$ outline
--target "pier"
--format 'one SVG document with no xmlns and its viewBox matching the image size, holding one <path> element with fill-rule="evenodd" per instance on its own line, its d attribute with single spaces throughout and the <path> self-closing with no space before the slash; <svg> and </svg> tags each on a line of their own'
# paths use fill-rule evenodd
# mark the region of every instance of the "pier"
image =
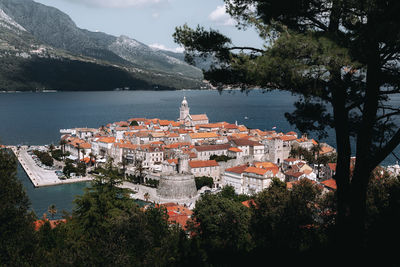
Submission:
<svg viewBox="0 0 400 267">
<path fill-rule="evenodd" d="M 64 180 L 60 180 L 56 174 L 54 170 L 47 170 L 42 168 L 37 165 L 27 150 L 29 148 L 25 146 L 19 148 L 19 149 L 15 146 L 7 146 L 7 148 L 11 149 L 20 163 L 25 172 L 31 181 L 34 187 L 38 187 L 53 186 L 57 185 L 74 183 L 91 181 L 92 179 L 91 177 L 73 178 Z"/>
</svg>

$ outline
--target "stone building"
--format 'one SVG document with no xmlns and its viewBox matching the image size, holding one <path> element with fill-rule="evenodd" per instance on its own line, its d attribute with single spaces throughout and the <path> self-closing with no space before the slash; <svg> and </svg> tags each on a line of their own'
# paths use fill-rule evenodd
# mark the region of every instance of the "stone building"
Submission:
<svg viewBox="0 0 400 267">
<path fill-rule="evenodd" d="M 245 170 L 249 167 L 246 163 L 245 165 L 236 166 L 231 168 L 226 169 L 223 175 L 222 180 L 223 186 L 232 186 L 237 194 L 242 194 L 244 193 L 243 184 L 243 174 Z"/>
<path fill-rule="evenodd" d="M 208 145 L 194 146 L 193 151 L 197 152 L 197 159 L 202 160 L 209 160 L 210 156 L 217 155 L 215 156 L 220 156 L 225 155 L 226 157 L 228 153 L 228 149 L 231 147 L 229 143 L 225 144 L 215 145 Z"/>
<path fill-rule="evenodd" d="M 186 199 L 195 197 L 197 195 L 197 191 L 195 183 L 194 175 L 191 174 L 189 170 L 189 156 L 185 154 L 181 154 L 178 158 L 176 166 L 176 170 L 173 168 L 168 169 L 168 172 L 164 172 L 160 177 L 160 181 L 157 190 L 157 195 L 164 199 L 173 199 L 171 200 L 180 199 Z M 171 162 L 174 166 L 176 162 Z"/>
<path fill-rule="evenodd" d="M 195 161 L 193 160 L 189 162 L 191 173 L 197 177 L 205 176 L 212 177 L 214 180 L 214 184 L 219 184 L 220 170 L 218 162 L 214 160 L 197 160 Z"/>
</svg>

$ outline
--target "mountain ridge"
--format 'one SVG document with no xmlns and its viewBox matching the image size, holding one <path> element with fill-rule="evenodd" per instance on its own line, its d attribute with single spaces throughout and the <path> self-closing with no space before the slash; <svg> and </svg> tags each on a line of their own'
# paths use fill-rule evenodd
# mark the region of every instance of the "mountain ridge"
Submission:
<svg viewBox="0 0 400 267">
<path fill-rule="evenodd" d="M 115 68 L 124 73 L 128 73 L 134 81 L 142 80 L 151 88 L 186 89 L 195 89 L 203 86 L 201 70 L 189 65 L 178 58 L 169 55 L 163 51 L 155 50 L 137 40 L 124 36 L 117 37 L 101 32 L 92 32 L 88 30 L 78 28 L 68 15 L 53 7 L 49 7 L 31 0 L 0 0 L 0 57 L 19 57 L 16 64 L 20 64 L 17 68 L 25 66 L 27 62 L 22 64 L 22 59 L 42 62 L 44 58 L 51 60 L 66 61 L 79 61 L 83 64 L 96 64 L 106 69 Z M 7 90 L 6 75 L 0 73 L 0 77 L 3 81 L 0 85 L 0 90 Z M 121 82 L 115 81 L 115 87 L 126 87 Z M 43 87 L 54 86 L 40 81 L 35 82 L 43 83 Z M 59 75 L 59 79 L 63 79 L 63 75 Z"/>
</svg>

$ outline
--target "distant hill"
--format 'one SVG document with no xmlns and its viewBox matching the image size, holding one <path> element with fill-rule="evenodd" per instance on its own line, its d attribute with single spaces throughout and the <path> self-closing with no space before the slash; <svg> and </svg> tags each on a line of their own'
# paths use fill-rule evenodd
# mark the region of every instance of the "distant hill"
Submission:
<svg viewBox="0 0 400 267">
<path fill-rule="evenodd" d="M 174 56 L 167 52 L 154 49 L 138 41 L 125 36 L 117 37 L 99 32 L 93 32 L 78 28 L 68 15 L 55 8 L 46 6 L 31 0 L 0 0 L 0 58 L 0 90 L 40 90 L 45 89 L 68 90 L 108 90 L 127 87 L 131 89 L 171 89 L 198 88 L 203 87 L 201 70 L 189 65 L 182 60 L 184 55 Z M 106 81 L 102 81 L 103 77 L 107 77 Z"/>
</svg>

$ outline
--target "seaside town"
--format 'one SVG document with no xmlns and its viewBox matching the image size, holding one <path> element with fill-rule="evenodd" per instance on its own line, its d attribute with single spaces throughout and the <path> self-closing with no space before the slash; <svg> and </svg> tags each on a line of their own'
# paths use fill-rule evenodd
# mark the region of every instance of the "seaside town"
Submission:
<svg viewBox="0 0 400 267">
<path fill-rule="evenodd" d="M 146 185 L 153 185 L 146 189 L 126 183 L 136 191 L 145 191 L 135 197 L 159 202 L 173 200 L 177 202 L 191 200 L 197 196 L 197 192 L 194 188 L 196 178 L 208 178 L 208 191 L 216 191 L 227 185 L 232 186 L 237 194 L 253 195 L 268 187 L 274 177 L 286 182 L 289 188 L 298 181 L 305 178 L 319 184 L 327 190 L 336 190 L 336 184 L 334 179 L 336 150 L 326 143 L 320 143 L 304 135 L 300 136 L 294 131 L 285 133 L 274 131 L 262 131 L 258 129 L 250 129 L 245 126 L 226 122 L 210 122 L 207 114 L 190 114 L 190 107 L 185 96 L 179 109 L 179 118 L 175 121 L 159 119 L 131 118 L 126 121 L 113 122 L 99 128 L 85 128 L 61 129 L 60 149 L 69 163 L 78 163 L 90 169 L 112 160 L 112 164 L 124 169 L 124 175 L 136 177 L 139 171 Z M 38 187 L 67 183 L 90 181 L 91 177 L 85 170 L 82 174 L 67 170 L 65 162 L 61 160 L 52 167 L 45 166 L 38 158 L 37 151 L 48 150 L 40 146 L 34 155 L 32 147 L 23 149 L 12 147 L 34 185 Z M 400 170 L 394 164 L 386 169 L 395 174 Z"/>
<path fill-rule="evenodd" d="M 237 123 L 219 122 L 210 122 L 207 114 L 192 114 L 185 96 L 179 109 L 179 118 L 175 121 L 159 119 L 131 118 L 126 121 L 113 122 L 98 128 L 60 129 L 61 137 L 58 148 L 54 145 L 35 147 L 11 147 L 35 187 L 90 181 L 95 177 L 97 167 L 110 163 L 123 171 L 126 178 L 121 187 L 132 189 L 131 197 L 142 201 L 162 204 L 167 208 L 170 219 L 184 225 L 191 214 L 196 202 L 202 194 L 219 192 L 224 186 L 232 186 L 236 194 L 251 196 L 269 187 L 274 177 L 286 183 L 288 190 L 302 179 L 307 179 L 327 192 L 336 190 L 336 183 L 334 177 L 336 166 L 336 151 L 333 147 L 292 131 L 286 133 L 248 128 Z M 46 155 L 56 155 L 59 151 L 58 160 L 54 160 L 48 156 L 53 164 L 46 164 Z M 397 164 L 385 169 L 397 175 L 400 169 Z M 356 158 L 352 158 L 353 166 Z"/>
<path fill-rule="evenodd" d="M 300 136 L 294 131 L 284 133 L 273 131 L 262 131 L 258 129 L 250 129 L 245 126 L 226 122 L 210 122 L 207 114 L 190 114 L 190 107 L 185 96 L 179 109 L 179 118 L 175 121 L 159 119 L 135 118 L 108 124 L 97 129 L 85 128 L 65 129 L 61 130 L 61 141 L 72 160 L 78 160 L 88 163 L 92 161 L 103 162 L 112 159 L 114 164 L 119 166 L 126 165 L 126 174 L 135 174 L 139 161 L 146 178 L 161 182 L 163 178 L 177 174 L 190 174 L 195 177 L 212 177 L 212 189 L 222 188 L 226 185 L 232 186 L 237 194 L 244 194 L 251 195 L 259 192 L 268 187 L 273 177 L 291 183 L 303 178 L 307 178 L 323 185 L 328 189 L 335 189 L 335 183 L 332 179 L 335 169 L 335 163 L 328 163 L 323 166 L 312 165 L 304 159 L 291 155 L 296 148 L 312 151 L 314 147 L 318 147 L 318 156 L 333 156 L 336 152 L 334 148 L 325 143 L 319 143 L 313 139 L 308 139 L 306 135 Z M 184 193 L 177 190 L 167 197 L 180 198 L 184 197 Z"/>
</svg>

